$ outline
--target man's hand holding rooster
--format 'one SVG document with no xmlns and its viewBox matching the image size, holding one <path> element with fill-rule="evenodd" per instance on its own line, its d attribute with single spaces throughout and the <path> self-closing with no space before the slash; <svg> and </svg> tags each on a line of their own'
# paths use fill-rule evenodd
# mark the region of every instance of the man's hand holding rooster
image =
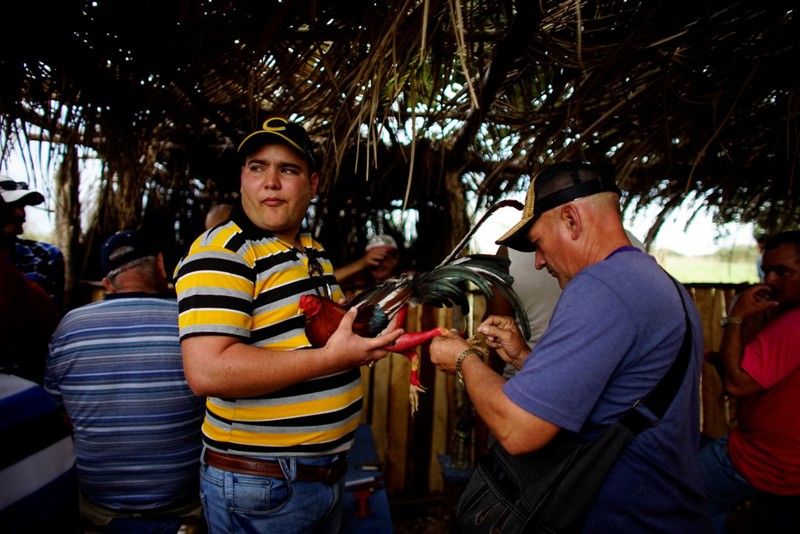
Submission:
<svg viewBox="0 0 800 534">
<path fill-rule="evenodd" d="M 387 346 L 392 345 L 405 331 L 401 328 L 387 328 L 386 332 L 374 338 L 363 337 L 353 332 L 353 324 L 358 311 L 353 307 L 344 315 L 335 331 L 323 348 L 331 362 L 339 362 L 343 370 L 358 366 L 366 365 L 385 358 L 389 353 Z"/>
</svg>

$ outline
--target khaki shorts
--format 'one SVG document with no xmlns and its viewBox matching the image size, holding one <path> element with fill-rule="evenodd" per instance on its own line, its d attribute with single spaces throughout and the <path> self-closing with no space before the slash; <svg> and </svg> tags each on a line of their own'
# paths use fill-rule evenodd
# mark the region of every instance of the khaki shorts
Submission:
<svg viewBox="0 0 800 534">
<path fill-rule="evenodd" d="M 186 525 L 192 525 L 198 521 L 203 522 L 203 511 L 199 500 L 177 506 L 164 508 L 152 511 L 122 511 L 109 509 L 91 502 L 82 492 L 80 498 L 80 511 L 82 522 L 101 529 L 109 524 L 113 519 L 120 518 L 187 518 Z"/>
</svg>

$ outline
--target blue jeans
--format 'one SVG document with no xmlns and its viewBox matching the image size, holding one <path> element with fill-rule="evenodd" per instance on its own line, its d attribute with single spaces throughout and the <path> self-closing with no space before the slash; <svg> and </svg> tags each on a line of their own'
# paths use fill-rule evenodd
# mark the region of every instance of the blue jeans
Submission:
<svg viewBox="0 0 800 534">
<path fill-rule="evenodd" d="M 700 462 L 707 495 L 706 505 L 712 524 L 715 533 L 724 533 L 726 520 L 733 506 L 747 497 L 763 493 L 748 483 L 736 469 L 733 465 L 727 453 L 728 436 L 727 435 L 704 446 L 700 452 Z"/>
<path fill-rule="evenodd" d="M 242 474 L 218 469 L 203 463 L 200 469 L 200 492 L 209 534 L 234 533 L 257 533 L 284 534 L 303 533 L 334 534 L 339 531 L 342 519 L 343 505 L 344 478 L 333 484 L 295 480 L 297 462 L 307 465 L 330 465 L 331 457 L 312 458 L 298 457 L 270 458 L 279 462 L 287 479 Z"/>
</svg>

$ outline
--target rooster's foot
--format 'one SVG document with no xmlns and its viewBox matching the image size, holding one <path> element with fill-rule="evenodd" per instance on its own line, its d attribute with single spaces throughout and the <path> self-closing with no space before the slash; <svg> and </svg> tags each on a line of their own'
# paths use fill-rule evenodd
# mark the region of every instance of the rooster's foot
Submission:
<svg viewBox="0 0 800 534">
<path fill-rule="evenodd" d="M 427 389 L 420 385 L 411 384 L 409 388 L 409 396 L 411 415 L 414 416 L 418 409 L 419 399 L 418 397 L 420 393 L 424 393 Z"/>
</svg>

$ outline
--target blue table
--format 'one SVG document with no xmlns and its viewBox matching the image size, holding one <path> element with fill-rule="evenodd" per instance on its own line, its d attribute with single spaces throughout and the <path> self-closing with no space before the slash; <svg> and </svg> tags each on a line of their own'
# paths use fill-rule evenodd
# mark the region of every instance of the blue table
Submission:
<svg viewBox="0 0 800 534">
<path fill-rule="evenodd" d="M 391 515 L 386 491 L 383 484 L 382 472 L 370 427 L 362 423 L 356 430 L 354 445 L 350 452 L 348 469 L 345 478 L 346 489 L 344 499 L 344 512 L 341 533 L 393 533 Z"/>
</svg>

